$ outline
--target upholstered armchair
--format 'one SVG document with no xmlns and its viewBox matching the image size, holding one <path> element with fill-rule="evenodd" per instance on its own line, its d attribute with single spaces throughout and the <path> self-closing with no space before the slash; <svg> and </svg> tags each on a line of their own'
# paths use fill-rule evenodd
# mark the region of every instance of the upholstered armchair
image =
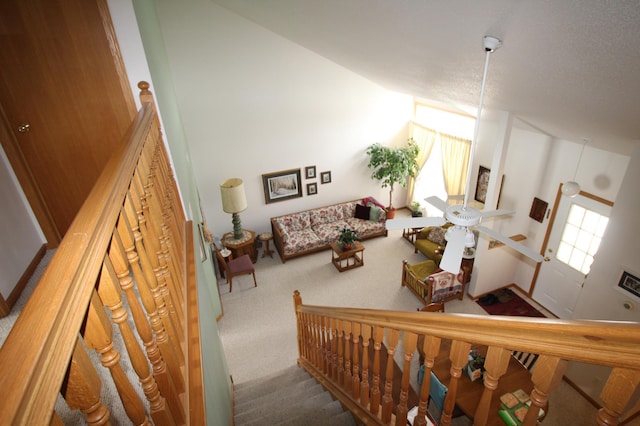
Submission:
<svg viewBox="0 0 640 426">
<path fill-rule="evenodd" d="M 416 253 L 419 251 L 429 259 L 434 261 L 439 266 L 446 244 L 444 237 L 446 230 L 452 224 L 446 224 L 441 227 L 425 227 L 416 235 L 416 239 L 414 243 L 414 252 Z"/>
<path fill-rule="evenodd" d="M 404 259 L 402 267 L 402 278 L 401 285 L 407 287 L 420 300 L 426 305 L 439 302 L 443 303 L 450 300 L 456 299 L 463 300 L 466 283 L 471 272 L 467 267 L 462 267 L 459 274 L 453 274 L 439 269 L 435 262 L 431 260 L 422 261 L 415 264 L 410 264 Z"/>
</svg>

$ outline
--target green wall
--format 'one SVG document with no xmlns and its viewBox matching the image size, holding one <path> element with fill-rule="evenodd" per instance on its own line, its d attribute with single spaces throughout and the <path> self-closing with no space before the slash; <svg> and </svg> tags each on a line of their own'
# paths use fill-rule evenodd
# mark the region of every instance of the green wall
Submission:
<svg viewBox="0 0 640 426">
<path fill-rule="evenodd" d="M 184 133 L 180 114 L 175 97 L 173 81 L 169 64 L 167 60 L 161 28 L 157 18 L 154 0 L 134 0 L 133 4 L 146 56 L 153 82 L 152 88 L 161 114 L 165 133 L 173 163 L 174 170 L 188 218 L 193 221 L 197 264 L 198 298 L 201 323 L 200 327 L 202 346 L 203 371 L 208 425 L 231 425 L 231 383 L 228 368 L 217 325 L 216 319 L 222 312 L 218 291 L 217 281 L 210 251 L 206 248 L 206 261 L 200 261 L 200 231 L 198 224 L 203 221 L 198 190 L 193 173 L 187 140 Z"/>
</svg>

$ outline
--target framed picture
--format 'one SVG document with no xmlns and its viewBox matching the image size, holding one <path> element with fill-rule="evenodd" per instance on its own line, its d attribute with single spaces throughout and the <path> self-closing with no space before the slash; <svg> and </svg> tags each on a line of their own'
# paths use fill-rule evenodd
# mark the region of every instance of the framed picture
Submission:
<svg viewBox="0 0 640 426">
<path fill-rule="evenodd" d="M 205 262 L 207 259 L 207 249 L 206 251 L 205 246 L 204 239 L 205 241 L 203 225 L 199 223 L 198 226 L 199 233 L 198 231 L 199 239 L 199 246 L 201 262 Z"/>
<path fill-rule="evenodd" d="M 534 197 L 529 216 L 533 219 L 541 223 L 542 223 L 546 212 L 547 211 L 548 203 L 536 197 Z"/>
<path fill-rule="evenodd" d="M 282 201 L 294 198 L 302 197 L 301 176 L 301 169 L 292 169 L 283 171 L 272 173 L 262 175 L 265 199 L 266 204 Z"/>
<path fill-rule="evenodd" d="M 326 171 L 321 173 L 321 183 L 323 184 L 330 183 L 331 181 L 331 173 L 330 171 Z"/>
<path fill-rule="evenodd" d="M 307 184 L 307 195 L 316 195 L 317 193 L 317 183 L 313 182 L 315 183 L 311 183 Z"/>
<path fill-rule="evenodd" d="M 307 179 L 311 179 L 316 178 L 316 167 L 314 166 L 307 166 L 309 167 L 305 167 L 305 178 Z"/>
<path fill-rule="evenodd" d="M 626 292 L 640 299 L 640 279 L 636 276 L 625 270 L 622 271 L 617 287 L 621 290 Z"/>
<path fill-rule="evenodd" d="M 480 165 L 478 175 L 475 194 L 475 200 L 484 204 L 486 200 L 487 190 L 488 192 L 488 186 L 490 175 L 490 169 L 486 167 Z"/>
</svg>

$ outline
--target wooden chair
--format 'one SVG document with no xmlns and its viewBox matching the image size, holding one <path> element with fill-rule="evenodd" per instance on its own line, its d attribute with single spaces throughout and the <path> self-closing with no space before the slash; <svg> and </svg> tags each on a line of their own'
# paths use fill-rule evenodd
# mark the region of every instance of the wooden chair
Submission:
<svg viewBox="0 0 640 426">
<path fill-rule="evenodd" d="M 413 264 L 409 264 L 406 260 L 403 260 L 401 282 L 401 286 L 406 287 L 424 304 L 427 305 L 438 302 L 445 302 L 455 299 L 463 300 L 466 285 L 470 271 L 467 267 L 462 266 L 459 274 L 455 275 L 439 269 L 435 262 L 428 260 Z"/>
<path fill-rule="evenodd" d="M 214 244 L 214 250 L 220 266 L 222 266 L 224 270 L 227 283 L 230 285 L 229 290 L 231 293 L 232 289 L 232 285 L 233 277 L 241 275 L 247 275 L 252 274 L 255 288 L 257 284 L 255 273 L 255 268 L 249 255 L 245 254 L 235 259 L 230 254 L 228 261 L 223 257 L 219 249 Z"/>
</svg>

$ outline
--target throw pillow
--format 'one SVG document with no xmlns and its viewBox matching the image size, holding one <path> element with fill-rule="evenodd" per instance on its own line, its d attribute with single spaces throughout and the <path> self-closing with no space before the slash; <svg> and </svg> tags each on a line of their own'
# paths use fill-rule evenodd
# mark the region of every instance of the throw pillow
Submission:
<svg viewBox="0 0 640 426">
<path fill-rule="evenodd" d="M 370 212 L 370 207 L 365 206 L 358 204 L 356 205 L 355 214 L 355 218 L 357 218 L 365 220 L 369 220 Z"/>
<path fill-rule="evenodd" d="M 442 246 L 446 245 L 446 241 L 444 237 L 446 232 L 446 229 L 442 227 L 433 227 L 430 231 L 427 237 L 427 239 L 438 244 Z"/>
<path fill-rule="evenodd" d="M 383 213 L 383 209 L 382 209 L 371 202 L 370 202 L 366 204 L 370 209 L 370 211 L 369 220 L 375 222 L 380 222 L 380 219 Z"/>
</svg>

